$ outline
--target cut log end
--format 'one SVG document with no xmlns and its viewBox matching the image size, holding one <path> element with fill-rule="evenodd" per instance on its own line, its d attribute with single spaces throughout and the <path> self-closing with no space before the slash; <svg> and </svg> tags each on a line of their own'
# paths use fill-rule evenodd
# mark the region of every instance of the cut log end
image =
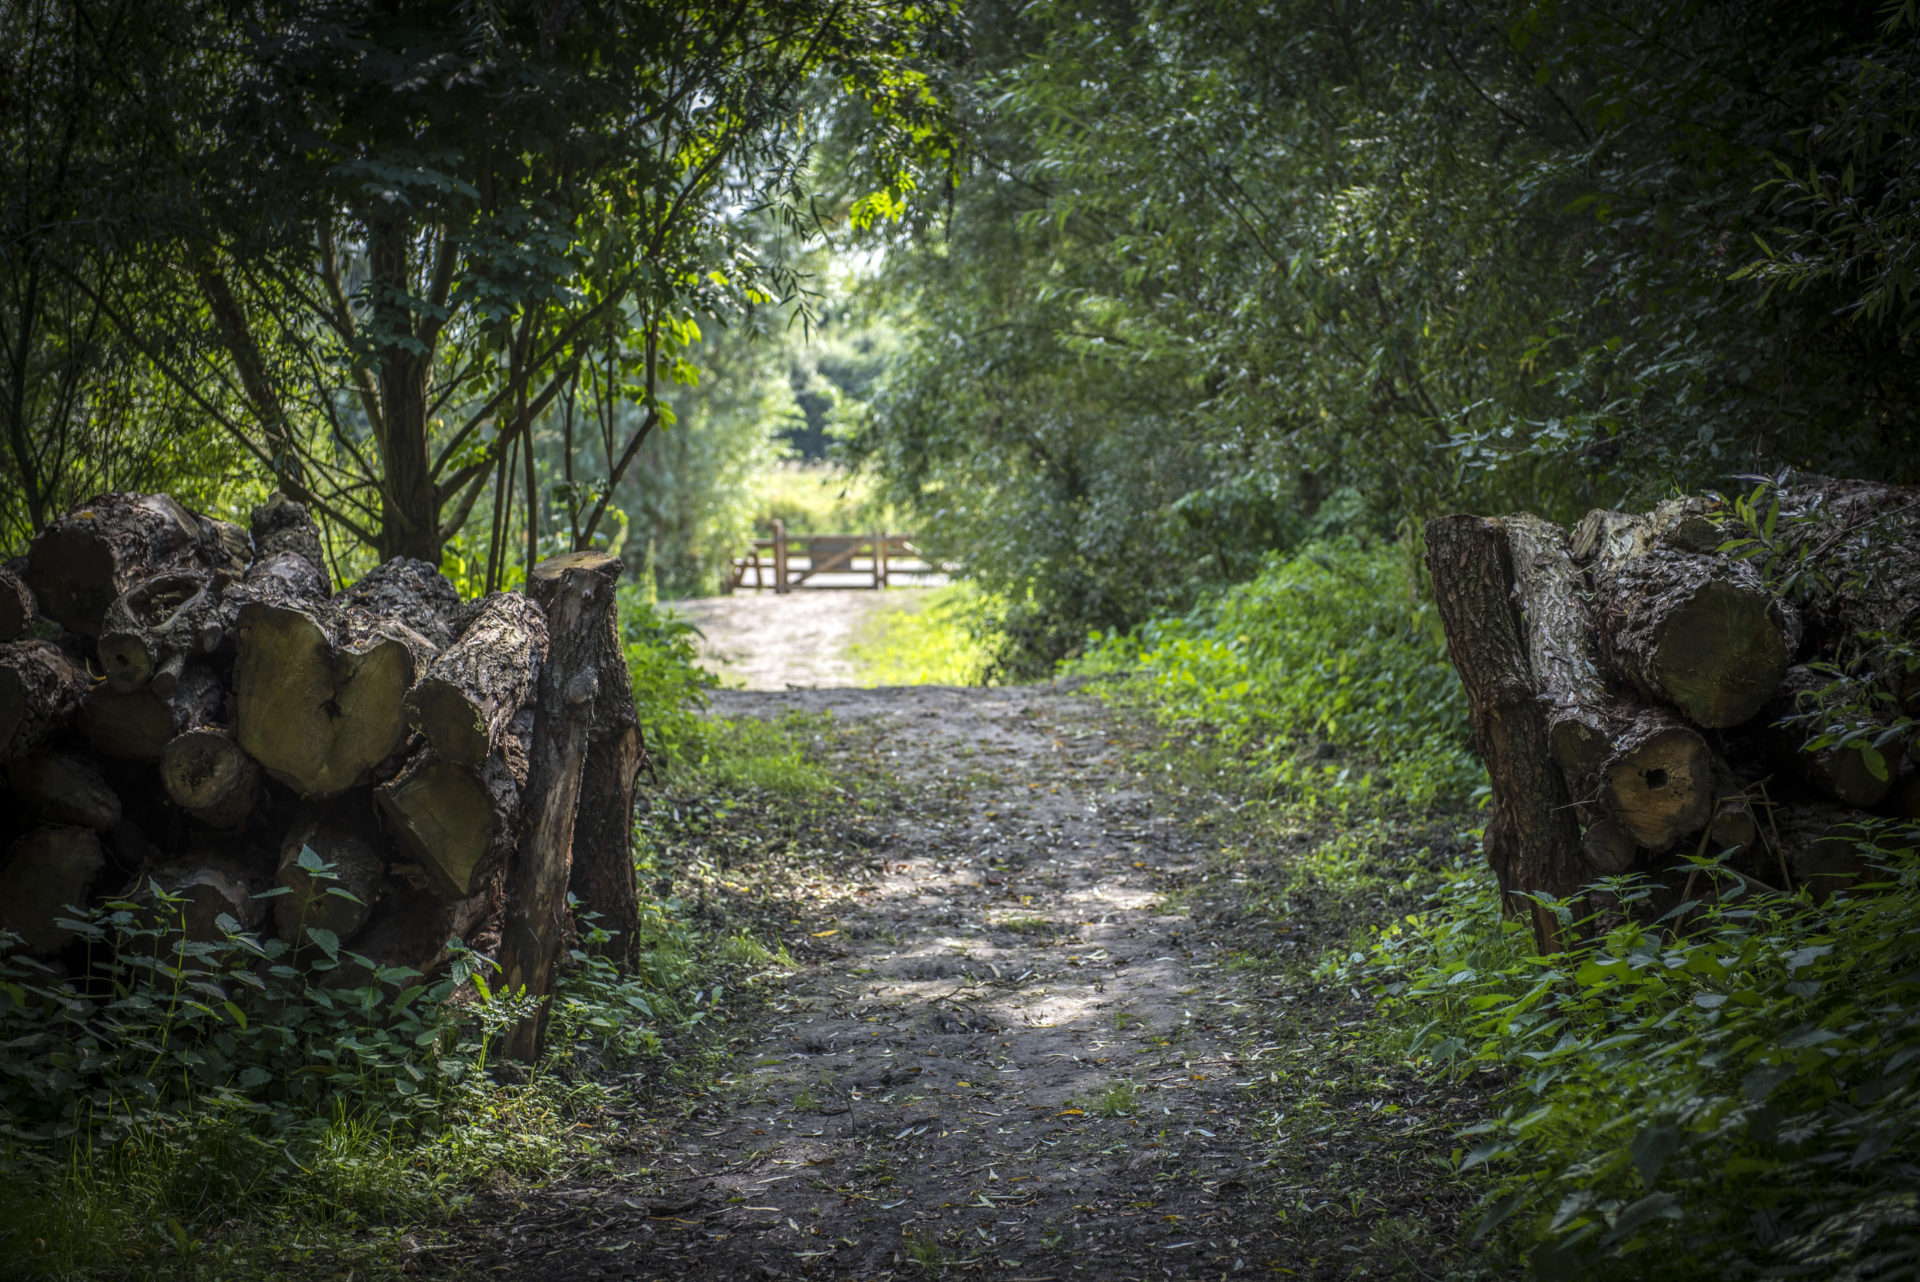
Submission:
<svg viewBox="0 0 1920 1282">
<path fill-rule="evenodd" d="M 241 610 L 238 623 L 239 651 L 234 680 L 239 745 L 277 778 L 308 798 L 334 796 L 365 781 L 373 767 L 401 749 L 406 731 L 401 702 L 416 673 L 412 649 L 398 640 L 380 639 L 364 650 L 336 650 L 328 631 L 305 610 L 252 603 Z"/>
<path fill-rule="evenodd" d="M 266 903 L 259 894 L 267 888 L 266 879 L 251 854 L 190 852 L 153 870 L 149 878 L 167 894 L 167 901 L 150 903 L 149 914 L 162 929 L 181 930 L 188 940 L 205 943 L 222 941 L 228 933 L 227 918 L 242 931 L 255 929 L 265 920 Z"/>
<path fill-rule="evenodd" d="M 1582 838 L 1581 851 L 1587 863 L 1601 874 L 1614 875 L 1626 872 L 1632 868 L 1637 859 L 1638 849 L 1633 838 L 1621 824 L 1610 818 L 1601 818 L 1588 827 Z"/>
<path fill-rule="evenodd" d="M 246 825 L 259 798 L 263 772 L 226 731 L 213 727 L 197 727 L 177 736 L 166 745 L 160 763 L 163 782 L 174 803 L 201 822 L 218 829 L 235 830 Z"/>
<path fill-rule="evenodd" d="M 202 665 L 187 665 L 174 692 L 166 696 L 151 687 L 129 693 L 116 692 L 104 684 L 91 691 L 76 720 L 79 727 L 100 754 L 123 760 L 159 763 L 169 742 L 189 728 L 223 720 L 224 693 L 214 675 Z"/>
<path fill-rule="evenodd" d="M 1778 602 L 1763 589 L 1716 578 L 1705 583 L 1668 614 L 1658 634 L 1649 666 L 1656 685 L 1692 720 L 1705 728 L 1726 728 L 1747 722 L 1768 702 L 1792 659 L 1788 631 L 1783 625 Z"/>
<path fill-rule="evenodd" d="M 133 586 L 107 609 L 97 650 L 109 687 L 122 693 L 151 686 L 163 696 L 173 693 L 187 661 L 214 652 L 225 631 L 209 576 L 197 573 L 168 573 L 149 578 Z"/>
<path fill-rule="evenodd" d="M 7 783 L 28 814 L 41 823 L 82 827 L 98 831 L 108 830 L 122 820 L 121 800 L 96 769 L 83 759 L 64 754 L 46 753 L 26 757 L 8 764 L 5 771 Z"/>
<path fill-rule="evenodd" d="M 436 896 L 449 900 L 470 897 L 503 863 L 512 840 L 519 793 L 502 762 L 490 762 L 479 771 L 466 769 L 429 751 L 413 762 L 399 777 L 377 789 L 376 796 L 383 821 L 407 859 Z"/>
<path fill-rule="evenodd" d="M 1657 853 L 1671 848 L 1682 835 L 1701 830 L 1713 813 L 1715 765 L 1711 751 L 1698 733 L 1664 715 L 1644 714 L 1619 742 L 1618 750 L 1602 772 L 1602 800 L 1611 815 L 1639 846 Z"/>
</svg>

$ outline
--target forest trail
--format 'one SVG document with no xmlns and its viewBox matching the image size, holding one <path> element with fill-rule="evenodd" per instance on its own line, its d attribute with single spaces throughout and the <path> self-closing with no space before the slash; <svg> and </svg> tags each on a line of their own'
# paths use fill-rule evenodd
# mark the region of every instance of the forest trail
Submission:
<svg viewBox="0 0 1920 1282">
<path fill-rule="evenodd" d="M 1423 1152 L 1439 1116 L 1416 1098 L 1380 1115 L 1382 1082 L 1358 1083 L 1355 1114 L 1379 1119 L 1378 1135 L 1297 1135 L 1298 1161 L 1278 1162 L 1273 1114 L 1249 1092 L 1289 1055 L 1332 1050 L 1361 1013 L 1345 999 L 1281 993 L 1226 961 L 1233 915 L 1179 889 L 1197 885 L 1216 848 L 1128 775 L 1110 714 L 1098 701 L 1050 688 L 919 688 L 719 693 L 716 711 L 731 716 L 828 711 L 839 728 L 827 751 L 882 765 L 899 783 L 902 805 L 831 835 L 841 854 L 785 928 L 800 965 L 779 981 L 707 1094 L 623 1137 L 622 1170 L 611 1178 L 482 1199 L 470 1210 L 458 1274 L 580 1279 L 934 1278 L 1065 1279 L 1393 1275 L 1424 1258 L 1425 1181 L 1396 1162 Z M 1281 1033 L 1276 1011 L 1303 1021 Z"/>
<path fill-rule="evenodd" d="M 722 596 L 665 602 L 661 605 L 699 628 L 695 643 L 701 662 L 716 671 L 724 687 L 775 691 L 798 687 L 852 686 L 859 666 L 850 649 L 873 617 L 892 610 L 911 609 L 922 602 L 917 588 L 875 591 L 814 588 L 787 593 L 741 591 Z"/>
</svg>

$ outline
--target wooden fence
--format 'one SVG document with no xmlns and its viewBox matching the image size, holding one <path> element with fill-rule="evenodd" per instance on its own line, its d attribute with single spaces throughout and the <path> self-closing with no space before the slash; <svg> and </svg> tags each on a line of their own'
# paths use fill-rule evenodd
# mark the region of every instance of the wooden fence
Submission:
<svg viewBox="0 0 1920 1282">
<path fill-rule="evenodd" d="M 772 538 L 755 538 L 747 555 L 732 558 L 728 591 L 745 588 L 786 593 L 797 587 L 886 589 L 894 576 L 918 576 L 938 572 L 907 535 L 876 531 L 864 534 L 788 535 L 782 521 L 774 521 Z M 839 581 L 827 582 L 819 577 L 837 575 Z M 863 578 L 867 582 L 846 582 L 852 576 Z"/>
</svg>

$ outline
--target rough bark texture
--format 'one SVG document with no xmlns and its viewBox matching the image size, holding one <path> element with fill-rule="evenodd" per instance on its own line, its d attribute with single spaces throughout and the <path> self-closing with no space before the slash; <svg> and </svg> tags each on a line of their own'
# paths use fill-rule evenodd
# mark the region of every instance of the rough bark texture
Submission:
<svg viewBox="0 0 1920 1282">
<path fill-rule="evenodd" d="M 305 506 L 277 492 L 265 503 L 251 510 L 251 524 L 254 561 L 263 561 L 282 554 L 297 555 L 324 576 L 326 563 L 318 530 Z"/>
<path fill-rule="evenodd" d="M 245 754 L 228 731 L 211 725 L 189 729 L 171 740 L 164 748 L 160 764 L 161 778 L 173 803 L 200 822 L 221 830 L 237 830 L 247 825 L 261 796 L 262 772 L 258 764 Z"/>
<path fill-rule="evenodd" d="M 457 765 L 429 749 L 416 756 L 396 778 L 377 789 L 376 796 L 383 821 L 405 860 L 395 871 L 420 878 L 433 894 L 444 899 L 463 899 L 473 894 L 506 863 L 518 834 L 521 785 L 526 781 L 527 767 L 523 735 L 510 727 L 494 752 L 475 769 Z"/>
<path fill-rule="evenodd" d="M 508 873 L 506 917 L 499 957 L 506 992 L 523 991 L 543 999 L 550 994 L 564 926 L 576 812 L 590 724 L 598 692 L 597 665 L 600 635 L 614 606 L 616 579 L 595 564 L 577 564 L 561 569 L 548 599 L 549 653 L 540 677 L 521 840 Z M 536 1013 L 507 1032 L 502 1052 L 523 1060 L 536 1059 L 544 1032 L 548 1002 L 542 1001 Z"/>
<path fill-rule="evenodd" d="M 168 568 L 211 570 L 215 560 L 197 517 L 168 495 L 100 494 L 52 524 L 34 540 L 28 551 L 26 578 L 44 613 L 70 630 L 91 637 L 97 635 L 108 606 L 138 581 Z"/>
<path fill-rule="evenodd" d="M 1800 637 L 1798 615 L 1767 589 L 1750 563 L 1684 549 L 1662 540 L 1663 527 L 1652 519 L 1611 512 L 1591 512 L 1574 539 L 1576 550 L 1590 550 L 1600 654 L 1607 665 L 1646 697 L 1671 703 L 1693 722 L 1710 729 L 1740 725 L 1760 711 L 1792 659 Z"/>
<path fill-rule="evenodd" d="M 424 736 L 443 759 L 459 767 L 477 767 L 485 761 L 533 691 L 545 653 L 547 636 L 544 611 L 516 591 L 490 595 L 459 639 L 439 655 L 406 697 L 410 725 Z"/>
<path fill-rule="evenodd" d="M 50 732 L 78 713 L 91 684 L 86 674 L 59 646 L 45 640 L 27 639 L 0 643 L 0 762 L 14 759 L 36 750 Z"/>
<path fill-rule="evenodd" d="M 58 952 L 74 939 L 74 933 L 56 924 L 57 919 L 71 917 L 70 908 L 84 906 L 92 885 L 106 865 L 99 838 L 93 830 L 81 827 L 45 825 L 32 830 L 12 844 L 0 866 L 0 925 L 22 937 L 22 950 L 41 957 Z"/>
<path fill-rule="evenodd" d="M 78 726 L 98 753 L 123 760 L 156 763 L 162 759 L 166 746 L 177 736 L 197 726 L 225 721 L 225 693 L 213 672 L 201 664 L 189 664 L 183 671 L 176 688 L 167 696 L 150 687 L 130 693 L 118 693 L 103 684 L 92 689 L 78 715 Z"/>
<path fill-rule="evenodd" d="M 1658 854 L 1672 848 L 1682 835 L 1701 830 L 1713 814 L 1718 773 L 1713 753 L 1701 735 L 1665 709 L 1651 708 L 1641 712 L 1615 742 L 1615 750 L 1600 771 L 1598 796 L 1607 811 L 1633 838 L 1638 845 Z"/>
<path fill-rule="evenodd" d="M 329 930 L 341 943 L 352 939 L 368 921 L 386 867 L 376 826 L 364 804 L 303 809 L 288 829 L 281 846 L 276 883 L 290 892 L 273 899 L 273 913 L 280 938 L 298 946 L 311 942 L 308 929 Z M 311 868 L 315 856 L 324 867 Z"/>
<path fill-rule="evenodd" d="M 1465 515 L 1437 518 L 1426 525 L 1427 561 L 1453 662 L 1468 692 L 1474 740 L 1493 780 L 1492 809 L 1483 843 L 1509 908 L 1529 911 L 1539 948 L 1556 952 L 1560 946 L 1558 923 L 1541 905 L 1514 898 L 1532 891 L 1558 897 L 1575 892 L 1585 877 L 1568 790 L 1549 753 L 1546 711 L 1538 700 L 1511 598 L 1512 587 L 1505 532 L 1499 522 Z"/>
<path fill-rule="evenodd" d="M 216 588 L 220 588 L 242 576 L 255 557 L 253 541 L 246 529 L 202 514 L 196 517 L 201 533 L 201 543 Z"/>
<path fill-rule="evenodd" d="M 0 569 L 0 642 L 13 641 L 29 630 L 38 616 L 38 608 L 32 591 L 21 577 L 12 567 Z"/>
<path fill-rule="evenodd" d="M 1593 774 L 1610 754 L 1614 728 L 1592 638 L 1592 625 L 1585 602 L 1586 582 L 1568 552 L 1566 534 L 1560 527 L 1535 516 L 1520 514 L 1505 519 L 1519 604 L 1525 628 L 1529 662 L 1546 711 L 1549 746 L 1555 760 L 1570 780 Z"/>
<path fill-rule="evenodd" d="M 1902 746 L 1897 738 L 1878 748 L 1882 770 L 1875 774 L 1860 742 L 1848 742 L 1807 750 L 1807 743 L 1836 724 L 1850 719 L 1840 690 L 1827 691 L 1836 683 L 1801 664 L 1789 669 L 1768 709 L 1768 740 L 1776 758 L 1791 776 L 1799 779 L 1826 798 L 1846 806 L 1865 809 L 1879 805 L 1889 794 L 1902 761 Z"/>
<path fill-rule="evenodd" d="M 110 829 L 122 819 L 121 799 L 97 770 L 84 759 L 66 754 L 42 753 L 15 760 L 5 767 L 7 785 L 31 819 L 46 824 L 78 826 L 100 831 Z"/>
<path fill-rule="evenodd" d="M 632 854 L 632 828 L 638 775 L 646 761 L 646 751 L 637 717 L 632 686 L 619 631 L 617 609 L 609 608 L 594 638 L 594 666 L 598 687 L 590 730 L 574 836 L 569 890 L 612 937 L 606 953 L 625 966 L 633 961 L 639 937 L 638 896 Z M 534 567 L 528 590 L 546 607 L 567 569 L 589 569 L 617 585 L 624 569 L 620 561 L 603 553 L 590 551 L 555 557 Z"/>
<path fill-rule="evenodd" d="M 240 745 L 278 779 L 307 798 L 332 796 L 369 781 L 376 766 L 401 750 L 406 734 L 403 696 L 440 647 L 451 641 L 450 620 L 459 610 L 458 594 L 436 570 L 422 562 L 397 560 L 378 568 L 341 595 L 326 601 L 282 604 L 247 603 L 237 617 L 238 647 L 234 676 L 236 730 Z"/>
<path fill-rule="evenodd" d="M 227 631 L 211 573 L 169 572 L 142 580 L 112 603 L 105 613 L 98 645 L 101 668 L 111 689 L 124 693 L 151 686 L 163 696 L 175 690 L 186 662 L 214 654 Z"/>
</svg>

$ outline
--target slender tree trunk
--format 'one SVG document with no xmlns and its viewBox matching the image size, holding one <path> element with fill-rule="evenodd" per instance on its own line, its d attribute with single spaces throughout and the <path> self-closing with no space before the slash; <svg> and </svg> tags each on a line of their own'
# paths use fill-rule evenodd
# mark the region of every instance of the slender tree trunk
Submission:
<svg viewBox="0 0 1920 1282">
<path fill-rule="evenodd" d="M 421 343 L 414 333 L 411 296 L 413 282 L 412 229 L 404 221 L 375 221 L 370 230 L 369 252 L 373 297 L 373 336 L 381 345 L 378 377 L 383 435 L 379 442 L 384 474 L 378 553 L 383 560 L 408 555 L 438 566 L 441 556 L 437 500 L 428 445 L 428 387 L 433 358 L 431 346 Z"/>
</svg>

